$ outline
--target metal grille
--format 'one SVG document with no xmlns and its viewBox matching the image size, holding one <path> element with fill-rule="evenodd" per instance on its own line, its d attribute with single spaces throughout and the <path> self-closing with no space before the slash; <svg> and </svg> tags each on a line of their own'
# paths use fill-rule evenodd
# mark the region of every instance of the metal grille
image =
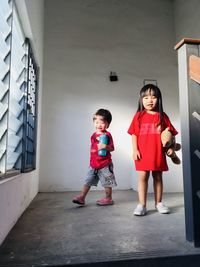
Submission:
<svg viewBox="0 0 200 267">
<path fill-rule="evenodd" d="M 36 145 L 36 124 L 37 118 L 36 116 L 37 112 L 36 108 L 37 108 L 36 102 L 37 103 L 37 69 L 36 65 L 29 40 L 27 39 L 26 38 L 27 60 L 27 65 L 26 70 L 27 76 L 26 89 L 25 96 L 26 94 L 25 101 L 24 131 L 23 140 L 24 138 L 23 162 L 22 171 L 26 171 L 30 169 L 34 169 L 35 167 Z"/>
</svg>

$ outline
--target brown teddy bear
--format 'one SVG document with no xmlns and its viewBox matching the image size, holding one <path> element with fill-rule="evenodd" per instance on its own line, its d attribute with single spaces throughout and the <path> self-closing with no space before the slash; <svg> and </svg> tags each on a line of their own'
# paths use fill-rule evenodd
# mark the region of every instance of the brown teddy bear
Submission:
<svg viewBox="0 0 200 267">
<path fill-rule="evenodd" d="M 175 138 L 169 130 L 168 126 L 163 132 L 162 130 L 161 137 L 161 141 L 164 148 L 167 156 L 171 158 L 172 162 L 176 164 L 180 164 L 181 162 L 181 161 L 177 155 L 175 151 L 177 151 L 181 149 L 181 145 L 180 144 L 175 142 Z"/>
</svg>

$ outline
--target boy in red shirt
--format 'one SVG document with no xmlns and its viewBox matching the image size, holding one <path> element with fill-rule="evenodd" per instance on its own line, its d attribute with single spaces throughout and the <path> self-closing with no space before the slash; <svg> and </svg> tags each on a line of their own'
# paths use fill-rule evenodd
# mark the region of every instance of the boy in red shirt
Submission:
<svg viewBox="0 0 200 267">
<path fill-rule="evenodd" d="M 102 185 L 105 189 L 105 198 L 100 198 L 102 199 L 97 200 L 97 204 L 102 206 L 114 204 L 112 197 L 112 188 L 116 186 L 115 176 L 113 172 L 113 165 L 110 151 L 111 152 L 114 151 L 114 145 L 112 135 L 107 130 L 112 120 L 112 116 L 110 111 L 103 109 L 99 109 L 95 114 L 93 118 L 93 122 L 96 130 L 91 137 L 90 162 L 89 169 L 85 181 L 85 183 L 82 189 L 81 194 L 73 198 L 72 202 L 81 205 L 85 205 L 85 199 L 87 194 L 92 186 L 97 186 L 100 179 Z M 107 144 L 99 143 L 99 137 L 104 134 L 107 136 L 108 140 Z M 101 156 L 99 152 L 102 148 L 106 150 L 106 156 Z"/>
</svg>

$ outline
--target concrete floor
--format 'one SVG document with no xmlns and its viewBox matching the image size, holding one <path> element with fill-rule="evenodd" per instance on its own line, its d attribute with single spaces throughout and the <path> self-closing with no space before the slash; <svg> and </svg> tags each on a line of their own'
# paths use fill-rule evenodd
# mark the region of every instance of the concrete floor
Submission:
<svg viewBox="0 0 200 267">
<path fill-rule="evenodd" d="M 39 193 L 11 231 L 0 248 L 0 266 L 8 267 L 13 266 L 48 266 L 91 265 L 96 262 L 96 266 L 112 266 L 111 262 L 116 266 L 186 266 L 186 263 L 192 266 L 200 266 L 200 248 L 194 248 L 193 245 L 185 240 L 184 213 L 183 194 L 164 194 L 164 202 L 171 208 L 171 214 L 166 215 L 160 214 L 154 209 L 153 194 L 148 194 L 148 214 L 143 217 L 137 217 L 133 215 L 133 210 L 137 203 L 137 193 L 131 190 L 117 190 L 112 194 L 116 205 L 103 207 L 96 205 L 96 200 L 104 195 L 102 191 L 93 191 L 88 194 L 86 206 L 80 207 L 70 201 L 77 192 L 53 193 Z M 151 261 L 155 259 L 163 259 L 162 265 L 158 265 L 158 260 Z M 172 260 L 176 255 L 176 263 L 173 264 Z M 177 264 L 179 258 L 180 265 Z"/>
</svg>

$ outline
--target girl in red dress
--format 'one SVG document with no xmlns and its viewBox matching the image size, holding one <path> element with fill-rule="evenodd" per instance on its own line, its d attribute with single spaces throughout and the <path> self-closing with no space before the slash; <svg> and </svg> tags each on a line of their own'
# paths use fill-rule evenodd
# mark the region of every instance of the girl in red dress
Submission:
<svg viewBox="0 0 200 267">
<path fill-rule="evenodd" d="M 133 157 L 136 169 L 139 175 L 138 188 L 138 193 L 139 203 L 134 211 L 134 215 L 142 216 L 147 213 L 146 205 L 147 197 L 148 181 L 151 171 L 153 179 L 154 194 L 155 200 L 155 206 L 158 211 L 163 214 L 169 213 L 169 208 L 165 205 L 162 202 L 163 187 L 162 172 L 168 170 L 165 152 L 162 146 L 161 139 L 161 133 L 165 128 L 169 127 L 169 129 L 174 136 L 178 133 L 171 123 L 170 120 L 163 110 L 161 90 L 158 87 L 152 84 L 147 84 L 141 89 L 137 113 L 134 116 L 130 126 L 128 132 L 132 137 Z"/>
</svg>

